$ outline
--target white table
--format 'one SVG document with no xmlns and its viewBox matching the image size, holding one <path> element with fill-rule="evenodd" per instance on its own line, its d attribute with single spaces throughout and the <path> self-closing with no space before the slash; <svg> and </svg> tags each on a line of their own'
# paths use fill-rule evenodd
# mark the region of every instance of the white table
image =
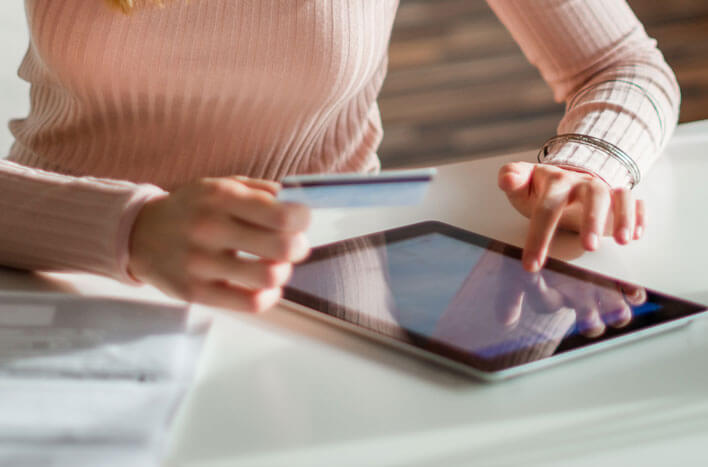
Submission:
<svg viewBox="0 0 708 467">
<path fill-rule="evenodd" d="M 389 466 L 518 465 L 706 465 L 708 434 L 708 322 L 701 320 L 686 328 L 500 384 L 485 384 L 281 309 L 257 316 L 223 312 L 196 307 L 196 312 L 213 314 L 214 322 L 196 382 L 174 424 L 167 464 L 191 466 L 342 466 L 385 465 Z M 606 240 L 599 252 L 584 255 L 575 236 L 563 233 L 554 244 L 553 255 L 599 271 L 697 301 L 708 302 L 708 256 L 704 240 L 708 224 L 705 203 L 708 198 L 708 120 L 681 127 L 666 154 L 639 189 L 651 209 L 650 225 L 643 240 L 625 248 Z M 504 162 L 517 159 L 533 160 L 534 154 L 526 153 L 443 166 L 423 207 L 400 209 L 333 210 L 316 212 L 310 235 L 316 244 L 426 219 L 439 219 L 521 246 L 527 221 L 513 211 L 495 185 L 497 170 Z M 56 290 L 164 301 L 163 295 L 149 287 L 135 289 L 89 275 L 36 275 L 0 270 L 0 289 Z"/>
</svg>

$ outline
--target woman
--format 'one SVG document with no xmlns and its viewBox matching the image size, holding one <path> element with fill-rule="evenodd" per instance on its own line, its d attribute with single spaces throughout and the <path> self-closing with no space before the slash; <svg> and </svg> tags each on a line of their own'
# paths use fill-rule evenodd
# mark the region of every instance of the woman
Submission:
<svg viewBox="0 0 708 467">
<path fill-rule="evenodd" d="M 387 44 L 399 0 L 225 0 L 171 1 L 159 8 L 126 0 L 111 0 L 131 15 L 107 7 L 101 0 L 25 1 L 32 40 L 19 74 L 31 84 L 32 110 L 27 118 L 10 122 L 16 141 L 6 161 L 0 161 L 0 263 L 27 269 L 90 271 L 134 283 L 149 282 L 169 294 L 192 301 L 242 310 L 263 310 L 275 304 L 295 262 L 308 255 L 305 231 L 309 214 L 305 207 L 276 202 L 277 180 L 290 173 L 378 170 L 376 151 L 382 133 L 376 99 L 386 72 Z M 489 0 L 491 6 L 553 89 L 556 99 L 568 104 L 556 138 L 543 149 L 543 164 L 514 163 L 501 168 L 498 182 L 515 208 L 531 219 L 523 263 L 528 270 L 537 271 L 544 262 L 551 237 L 558 226 L 578 231 L 586 250 L 596 249 L 599 235 L 610 234 L 622 245 L 641 236 L 646 220 L 642 202 L 634 200 L 629 189 L 651 167 L 674 128 L 678 112 L 679 92 L 675 77 L 624 0 Z M 241 250 L 263 258 L 253 262 L 234 253 Z"/>
</svg>

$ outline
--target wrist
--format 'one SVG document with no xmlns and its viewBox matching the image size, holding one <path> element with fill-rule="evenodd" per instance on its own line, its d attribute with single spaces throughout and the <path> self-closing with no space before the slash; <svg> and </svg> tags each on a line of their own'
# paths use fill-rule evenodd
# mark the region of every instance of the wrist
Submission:
<svg viewBox="0 0 708 467">
<path fill-rule="evenodd" d="M 596 138 L 584 135 L 565 134 L 557 136 L 546 141 L 540 150 L 537 157 L 540 163 L 552 165 L 570 170 L 588 173 L 602 180 L 611 188 L 632 187 L 639 182 L 638 171 L 633 176 L 622 158 L 616 157 L 613 151 L 617 151 L 622 152 L 624 158 L 631 160 L 624 152 L 612 144 Z M 589 142 L 601 141 L 613 149 L 611 150 L 589 144 Z M 635 163 L 630 164 L 636 168 Z"/>
<path fill-rule="evenodd" d="M 130 232 L 128 243 L 128 259 L 126 267 L 126 271 L 129 276 L 138 282 L 145 283 L 148 275 L 149 266 L 148 253 L 151 249 L 149 245 L 150 233 L 150 220 L 154 215 L 153 213 L 162 199 L 166 198 L 166 196 L 159 196 L 146 200 L 135 216 Z"/>
<path fill-rule="evenodd" d="M 549 165 L 553 165 L 568 171 L 575 172 L 579 174 L 584 175 L 588 178 L 591 178 L 600 180 L 606 184 L 611 188 L 610 184 L 604 177 L 597 173 L 591 170 L 586 168 L 573 165 L 566 164 L 544 163 Z"/>
</svg>

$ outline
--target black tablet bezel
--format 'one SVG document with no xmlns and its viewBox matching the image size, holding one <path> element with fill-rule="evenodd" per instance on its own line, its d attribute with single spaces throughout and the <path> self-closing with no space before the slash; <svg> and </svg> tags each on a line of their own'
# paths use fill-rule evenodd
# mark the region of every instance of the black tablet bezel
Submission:
<svg viewBox="0 0 708 467">
<path fill-rule="evenodd" d="M 393 335 L 380 331 L 385 327 L 379 326 L 375 329 L 363 326 L 357 322 L 344 319 L 340 316 L 357 316 L 359 312 L 287 285 L 284 289 L 283 298 L 329 317 L 378 335 L 417 348 L 471 367 L 477 371 L 491 374 L 534 363 L 614 339 L 630 335 L 642 330 L 691 317 L 706 311 L 704 306 L 648 289 L 646 288 L 648 299 L 662 305 L 662 309 L 635 317 L 629 325 L 621 329 L 609 328 L 602 336 L 595 338 L 588 338 L 581 335 L 566 336 L 553 354 L 537 361 L 518 364 L 519 359 L 513 358 L 515 352 L 524 352 L 524 348 L 492 359 L 485 359 L 433 338 L 402 328 L 405 335 L 405 340 L 399 335 Z M 379 246 L 434 233 L 445 235 L 487 249 L 491 248 L 507 256 L 521 260 L 522 249 L 491 238 L 437 221 L 423 222 L 316 247 L 304 264 L 342 255 L 342 250 L 334 254 L 330 248 L 334 245 L 365 239 L 371 240 L 371 246 Z M 624 287 L 638 287 L 638 285 L 606 276 L 550 257 L 544 267 L 586 281 L 605 284 L 610 280 Z"/>
</svg>

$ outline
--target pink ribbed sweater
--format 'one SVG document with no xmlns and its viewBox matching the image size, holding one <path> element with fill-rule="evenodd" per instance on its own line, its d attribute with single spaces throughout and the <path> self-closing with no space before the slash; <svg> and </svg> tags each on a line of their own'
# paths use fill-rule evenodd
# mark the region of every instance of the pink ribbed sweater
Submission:
<svg viewBox="0 0 708 467">
<path fill-rule="evenodd" d="M 135 218 L 145 201 L 198 177 L 239 174 L 277 180 L 290 173 L 378 170 L 377 149 L 382 133 L 376 98 L 386 73 L 387 47 L 398 0 L 211 0 L 170 2 L 165 8 L 146 8 L 127 17 L 107 8 L 102 0 L 25 0 L 32 42 L 18 74 L 31 84 L 31 111 L 27 117 L 9 123 L 16 140 L 7 160 L 0 160 L 0 264 L 30 269 L 91 271 L 126 281 L 130 231 Z M 680 93 L 672 72 L 624 0 L 489 0 L 491 6 L 553 89 L 557 100 L 576 101 L 559 125 L 559 132 L 583 133 L 608 139 L 635 158 L 643 172 L 649 169 L 676 125 Z M 627 170 L 603 154 L 570 143 L 552 153 L 552 161 L 593 171 L 614 185 L 628 184 Z"/>
</svg>

